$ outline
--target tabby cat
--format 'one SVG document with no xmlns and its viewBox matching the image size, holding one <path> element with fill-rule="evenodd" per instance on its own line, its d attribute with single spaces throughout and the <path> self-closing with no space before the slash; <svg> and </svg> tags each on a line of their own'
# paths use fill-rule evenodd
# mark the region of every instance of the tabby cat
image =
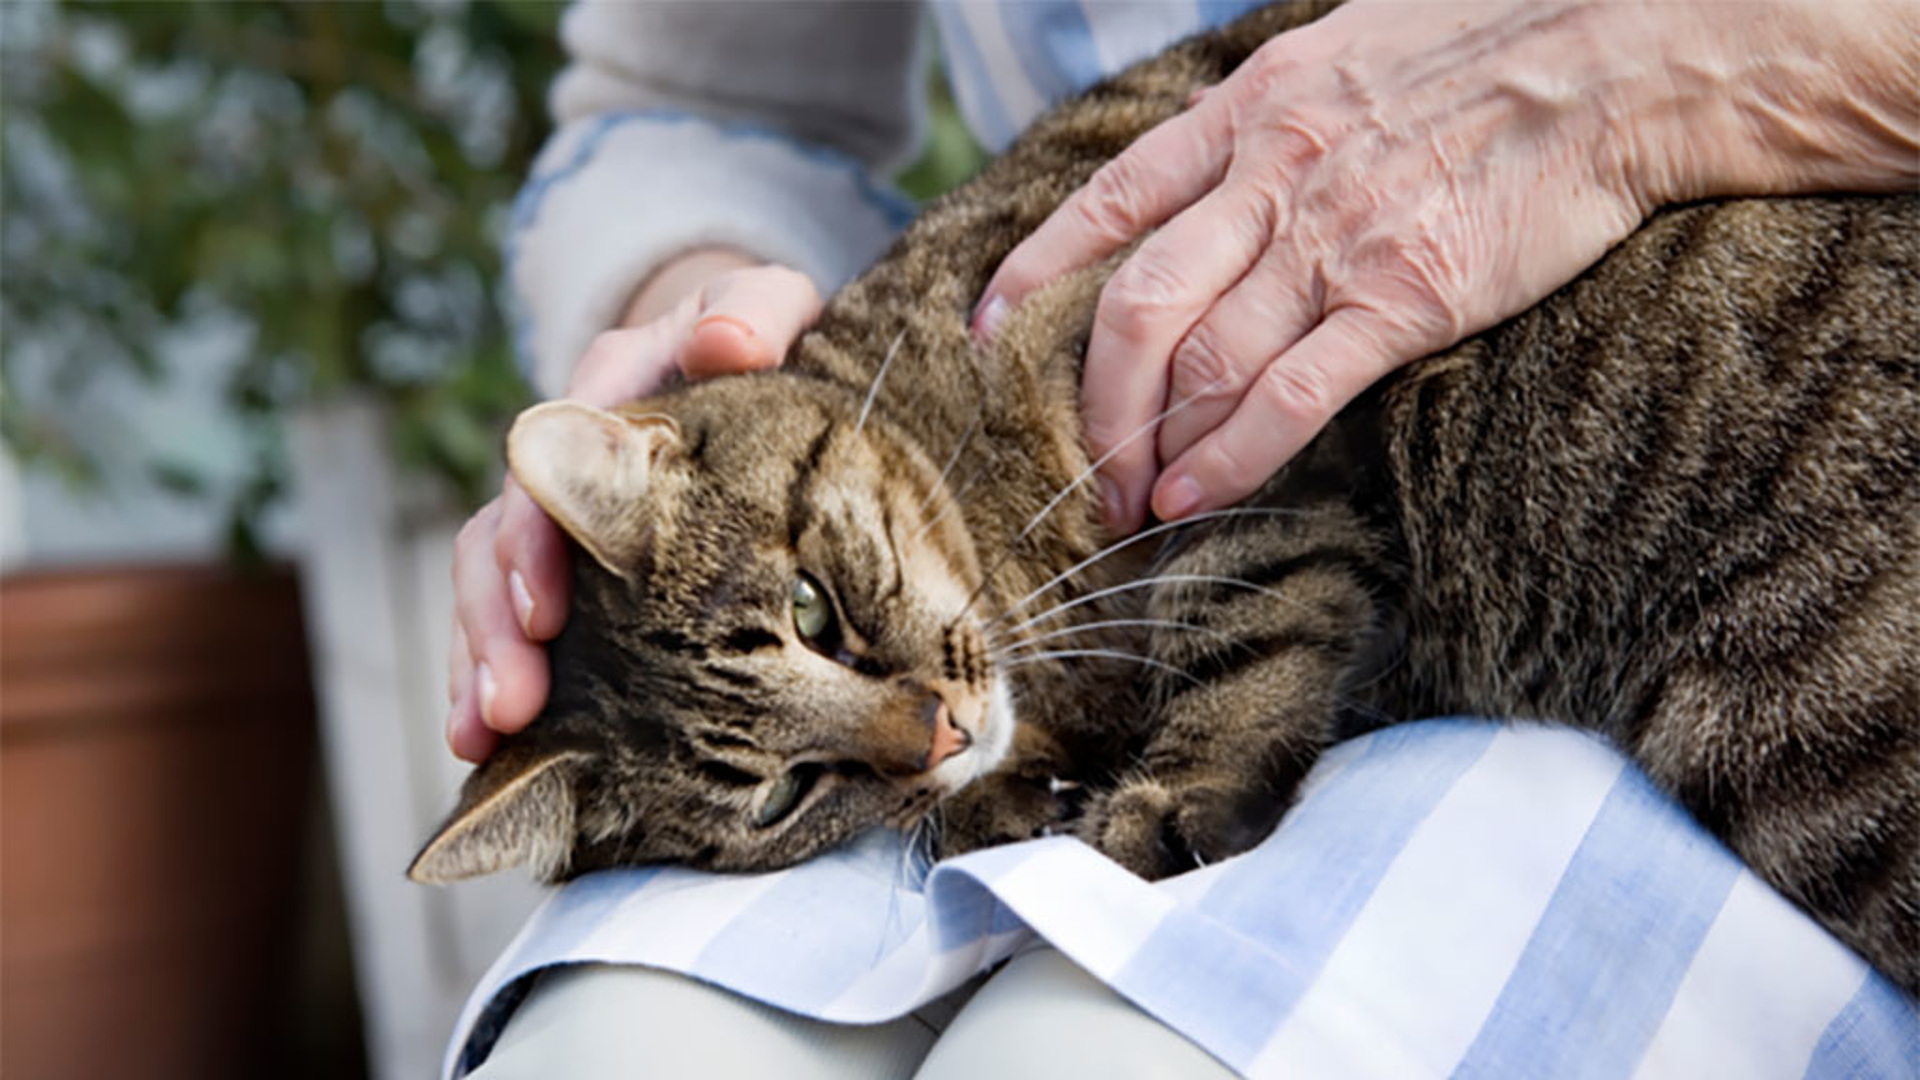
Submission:
<svg viewBox="0 0 1920 1080">
<path fill-rule="evenodd" d="M 610 866 L 669 860 L 722 870 L 769 869 L 801 860 L 870 827 L 928 825 L 944 853 L 1070 829 L 1141 875 L 1160 877 L 1247 849 L 1270 832 L 1317 755 L 1332 741 L 1400 719 L 1454 713 L 1555 719 L 1607 735 L 1764 877 L 1905 987 L 1920 993 L 1920 198 L 1901 196 L 1734 201 L 1666 211 L 1537 308 L 1387 379 L 1237 510 L 1123 539 L 1105 535 L 1080 434 L 1075 381 L 1105 266 L 1066 279 L 1019 307 L 989 348 L 969 339 L 968 315 L 996 264 L 1096 167 L 1312 9 L 1279 7 L 1179 45 L 1052 111 L 976 180 L 930 207 L 876 266 L 836 296 L 781 370 L 676 388 L 611 414 L 561 402 L 529 410 L 508 439 L 512 472 L 579 544 L 573 612 L 552 650 L 553 694 L 543 715 L 471 775 L 458 808 L 412 866 L 415 879 L 441 882 L 524 863 L 549 880 Z"/>
</svg>

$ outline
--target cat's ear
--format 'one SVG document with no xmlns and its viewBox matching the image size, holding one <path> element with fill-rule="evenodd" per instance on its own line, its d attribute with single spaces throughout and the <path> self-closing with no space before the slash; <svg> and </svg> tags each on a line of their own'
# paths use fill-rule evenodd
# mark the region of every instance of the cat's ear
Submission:
<svg viewBox="0 0 1920 1080">
<path fill-rule="evenodd" d="M 519 415 L 508 437 L 508 461 L 513 477 L 546 512 L 607 570 L 624 578 L 651 535 L 651 516 L 644 507 L 663 452 L 679 442 L 678 427 L 669 416 L 616 414 L 574 402 L 558 401 L 536 406 Z"/>
<path fill-rule="evenodd" d="M 459 804 L 407 869 L 409 879 L 422 884 L 446 884 L 525 864 L 540 880 L 552 880 L 568 864 L 574 839 L 575 809 L 570 782 L 570 771 L 589 756 L 578 750 L 542 750 L 508 745 L 477 767 L 464 786 Z"/>
</svg>

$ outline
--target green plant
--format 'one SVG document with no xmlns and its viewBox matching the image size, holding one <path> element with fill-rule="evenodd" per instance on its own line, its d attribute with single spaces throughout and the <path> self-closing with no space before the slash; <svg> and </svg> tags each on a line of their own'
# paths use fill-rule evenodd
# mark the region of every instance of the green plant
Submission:
<svg viewBox="0 0 1920 1080">
<path fill-rule="evenodd" d="M 926 144 L 917 159 L 894 179 L 904 194 L 923 202 L 941 194 L 973 176 L 988 160 L 989 154 L 973 137 L 959 111 L 941 64 L 933 64 L 928 71 L 928 92 L 929 109 Z"/>
<path fill-rule="evenodd" d="M 0 7 L 0 90 L 6 107 L 0 193 L 7 210 L 0 231 L 0 317 L 6 330 L 0 424 L 10 448 L 30 466 L 52 467 L 78 485 L 98 481 L 88 430 L 74 431 L 60 404 L 109 371 L 155 381 L 169 374 L 166 344 L 184 335 L 238 343 L 225 396 L 249 425 L 252 458 L 245 481 L 222 492 L 236 548 L 249 548 L 257 515 L 279 491 L 283 466 L 273 417 L 288 407 L 360 388 L 386 400 L 401 458 L 445 478 L 463 498 L 477 498 L 494 459 L 497 425 L 525 400 L 498 302 L 505 211 L 544 135 L 543 93 L 558 64 L 554 5 L 506 0 L 460 3 L 128 3 Z M 152 479 L 185 495 L 209 495 L 196 471 L 154 448 Z"/>
<path fill-rule="evenodd" d="M 558 66 L 557 5 L 537 0 L 391 0 L 385 4 L 260 0 L 202 3 L 0 4 L 0 322 L 0 436 L 26 466 L 53 470 L 77 487 L 99 486 L 100 417 L 71 406 L 93 384 L 132 377 L 154 384 L 222 353 L 224 397 L 245 430 L 244 469 L 236 481 L 212 485 L 202 468 L 167 445 L 145 449 L 147 479 L 172 492 L 218 505 L 237 554 L 255 550 L 258 519 L 280 494 L 285 468 L 278 418 L 291 408 L 356 390 L 384 401 L 401 465 L 440 477 L 467 506 L 486 498 L 505 421 L 529 396 L 514 366 L 501 263 L 509 206 L 546 134 L 545 92 Z M 969 175 L 983 161 L 936 75 L 930 145 L 899 182 L 922 199 Z"/>
</svg>

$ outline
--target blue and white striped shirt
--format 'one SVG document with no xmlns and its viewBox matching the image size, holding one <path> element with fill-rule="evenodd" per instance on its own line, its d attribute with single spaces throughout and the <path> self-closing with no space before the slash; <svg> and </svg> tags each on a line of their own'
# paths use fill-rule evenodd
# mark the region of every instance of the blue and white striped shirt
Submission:
<svg viewBox="0 0 1920 1080">
<path fill-rule="evenodd" d="M 1896 988 L 1759 880 L 1607 744 L 1567 729 L 1455 719 L 1395 726 L 1328 752 L 1277 832 L 1251 853 L 1151 886 L 1073 840 L 1055 838 L 983 851 L 914 874 L 897 838 L 887 833 L 784 872 L 736 877 L 661 867 L 595 874 L 569 885 L 543 906 L 473 994 L 448 1055 L 447 1078 L 478 1065 L 528 974 L 550 965 L 583 962 L 644 964 L 679 971 L 807 1016 L 856 1024 L 904 1016 L 1021 949 L 1044 941 L 1238 1072 L 1255 1077 L 1371 1077 L 1812 1078 L 1920 1076 L 1920 1012 Z"/>
<path fill-rule="evenodd" d="M 932 0 L 931 8 L 940 33 L 955 97 L 969 126 L 986 147 L 999 152 L 1045 108 L 1066 99 L 1100 79 L 1165 48 L 1169 44 L 1263 5 L 1255 0 Z"/>
</svg>

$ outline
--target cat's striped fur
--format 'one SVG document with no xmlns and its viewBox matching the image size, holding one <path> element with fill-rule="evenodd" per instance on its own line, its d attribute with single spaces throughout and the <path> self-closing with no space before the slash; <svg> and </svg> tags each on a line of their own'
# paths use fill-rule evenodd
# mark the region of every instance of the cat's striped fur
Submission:
<svg viewBox="0 0 1920 1080">
<path fill-rule="evenodd" d="M 1157 876 L 1245 849 L 1269 830 L 1328 741 L 1372 724 L 1443 712 L 1554 719 L 1607 734 L 1756 869 L 1912 992 L 1920 989 L 1920 203 L 1914 197 L 1781 199 L 1694 206 L 1660 214 L 1589 272 L 1530 312 L 1392 377 L 1354 406 L 1240 511 L 1146 537 L 1107 556 L 1076 418 L 1078 355 L 1104 268 L 1065 281 L 1018 309 L 987 351 L 969 342 L 967 315 L 996 263 L 1099 165 L 1277 32 L 1317 12 L 1270 9 L 1167 52 L 1048 115 L 976 181 L 933 206 L 877 266 L 837 296 L 782 371 L 683 388 L 615 418 L 557 406 L 524 420 L 512 443 L 515 472 L 584 544 L 571 623 L 554 648 L 555 690 L 546 714 L 475 774 L 458 813 L 416 864 L 417 876 L 446 879 L 529 859 L 554 878 L 609 864 L 671 859 L 730 869 L 796 861 L 874 822 L 940 821 L 947 851 L 1071 826 L 1134 870 Z M 794 581 L 804 571 L 830 593 L 840 634 L 828 645 L 795 632 Z M 780 783 L 799 768 L 805 788 L 790 814 L 759 824 Z"/>
</svg>

